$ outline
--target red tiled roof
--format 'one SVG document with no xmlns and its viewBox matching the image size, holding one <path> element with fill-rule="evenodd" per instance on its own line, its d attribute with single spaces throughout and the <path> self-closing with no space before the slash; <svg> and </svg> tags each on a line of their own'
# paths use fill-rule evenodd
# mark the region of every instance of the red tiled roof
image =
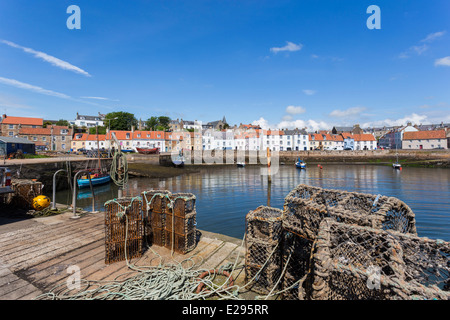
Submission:
<svg viewBox="0 0 450 320">
<path fill-rule="evenodd" d="M 41 118 L 36 118 L 20 117 L 8 116 L 2 120 L 2 124 L 16 124 L 29 125 L 33 125 L 42 126 L 43 124 L 43 119 Z"/>
<path fill-rule="evenodd" d="M 66 126 L 48 126 L 45 128 L 31 128 L 25 127 L 27 128 L 22 128 L 19 130 L 19 134 L 23 135 L 27 134 L 32 135 L 51 135 L 52 133 L 52 127 L 53 129 L 53 135 L 62 135 L 61 132 L 62 129 L 71 130 Z M 65 134 L 63 135 L 67 135 L 69 134 Z"/>
<path fill-rule="evenodd" d="M 375 137 L 371 134 L 353 134 L 353 137 L 355 141 L 376 141 Z"/>
<path fill-rule="evenodd" d="M 428 131 L 423 131 L 405 132 L 403 135 L 403 140 L 414 140 L 425 139 L 423 140 L 430 139 L 446 139 L 446 131 L 444 130 L 432 130 Z"/>
</svg>

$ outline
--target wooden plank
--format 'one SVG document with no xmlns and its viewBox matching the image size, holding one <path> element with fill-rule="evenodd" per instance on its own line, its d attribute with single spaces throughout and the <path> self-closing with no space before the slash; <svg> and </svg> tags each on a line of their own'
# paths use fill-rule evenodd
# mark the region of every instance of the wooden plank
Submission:
<svg viewBox="0 0 450 320">
<path fill-rule="evenodd" d="M 46 280 L 48 278 L 57 278 L 56 274 L 63 274 L 66 278 L 68 273 L 65 273 L 68 267 L 72 265 L 79 265 L 85 260 L 98 255 L 104 252 L 103 241 L 97 241 L 73 251 L 46 261 L 45 261 L 23 271 L 22 275 L 31 281 L 42 282 L 51 282 Z M 57 280 L 52 281 L 56 282 Z"/>
<path fill-rule="evenodd" d="M 237 245 L 232 243 L 224 243 L 220 248 L 201 265 L 202 268 L 207 269 L 215 269 L 221 266 L 223 262 L 234 249 L 236 249 Z"/>
<path fill-rule="evenodd" d="M 66 235 L 76 233 L 81 229 L 100 229 L 101 225 L 100 222 L 92 223 L 92 221 L 79 221 L 79 224 L 72 224 L 62 225 L 57 227 L 53 226 L 46 226 L 45 229 L 41 230 L 38 233 L 30 232 L 27 230 L 22 231 L 10 236 L 11 243 L 5 244 L 2 246 L 3 250 L 3 257 L 14 252 L 21 251 L 47 243 L 52 240 L 58 238 L 62 234 Z"/>
<path fill-rule="evenodd" d="M 97 241 L 103 237 L 103 232 L 93 232 L 81 236 L 76 239 L 67 238 L 62 242 L 57 242 L 50 246 L 46 246 L 43 248 L 39 248 L 35 251 L 33 251 L 26 255 L 21 255 L 7 262 L 12 265 L 12 270 L 19 270 L 23 269 L 28 268 L 41 262 L 47 260 L 76 249 L 84 245 Z"/>
</svg>

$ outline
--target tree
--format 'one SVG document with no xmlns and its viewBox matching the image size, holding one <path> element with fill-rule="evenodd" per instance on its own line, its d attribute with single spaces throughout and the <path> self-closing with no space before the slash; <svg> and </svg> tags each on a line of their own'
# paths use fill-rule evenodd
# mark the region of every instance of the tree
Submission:
<svg viewBox="0 0 450 320">
<path fill-rule="evenodd" d="M 155 116 L 151 116 L 146 122 L 146 129 L 155 131 L 156 130 L 165 131 L 169 129 L 169 125 L 171 120 L 170 118 L 166 116 L 161 116 L 157 117 Z"/>
<path fill-rule="evenodd" d="M 149 130 L 155 130 L 159 123 L 159 121 L 157 117 L 151 116 L 146 122 L 146 129 Z"/>
<path fill-rule="evenodd" d="M 63 119 L 61 119 L 57 121 L 56 124 L 58 126 L 67 126 L 69 127 L 70 125 L 68 121 Z"/>
<path fill-rule="evenodd" d="M 164 128 L 164 131 L 169 129 L 169 125 L 171 120 L 169 117 L 165 116 L 161 116 L 158 118 L 160 126 Z"/>
<path fill-rule="evenodd" d="M 104 126 L 98 126 L 98 134 L 106 134 L 106 127 Z M 89 129 L 89 133 L 95 135 L 97 132 L 96 127 L 90 127 Z"/>
<path fill-rule="evenodd" d="M 134 115 L 134 114 L 126 112 L 120 111 L 118 112 L 112 112 L 105 115 L 105 120 L 104 122 L 106 126 L 110 125 L 110 129 L 113 130 L 131 130 L 131 127 L 134 126 L 136 127 L 138 122 Z"/>
</svg>

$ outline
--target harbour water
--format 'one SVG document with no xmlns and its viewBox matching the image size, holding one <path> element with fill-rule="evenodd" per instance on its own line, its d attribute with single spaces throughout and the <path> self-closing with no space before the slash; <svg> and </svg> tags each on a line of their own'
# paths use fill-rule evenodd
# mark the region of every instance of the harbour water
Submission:
<svg viewBox="0 0 450 320">
<path fill-rule="evenodd" d="M 409 205 L 415 214 L 417 229 L 419 236 L 450 241 L 450 170 L 434 168 L 405 168 L 401 171 L 395 170 L 388 166 L 366 165 L 331 165 L 323 164 L 321 169 L 315 165 L 309 165 L 306 170 L 297 169 L 294 165 L 280 166 L 278 172 L 273 174 L 269 190 L 268 177 L 261 174 L 260 167 L 248 166 L 241 168 L 234 166 L 213 167 L 202 169 L 197 173 L 169 178 L 163 180 L 146 178 L 130 178 L 127 189 L 123 193 L 127 196 L 137 196 L 143 191 L 152 189 L 165 189 L 174 192 L 190 192 L 197 196 L 197 228 L 204 230 L 214 232 L 242 239 L 245 231 L 245 215 L 262 204 L 282 209 L 286 195 L 296 186 L 301 183 L 325 188 L 353 191 L 397 197 Z M 103 205 L 106 201 L 117 197 L 117 187 L 113 184 L 95 187 L 96 210 L 104 210 Z M 93 209 L 89 189 L 80 191 L 76 206 L 89 211 Z M 70 191 L 57 191 L 56 199 L 58 203 L 71 203 Z"/>
</svg>

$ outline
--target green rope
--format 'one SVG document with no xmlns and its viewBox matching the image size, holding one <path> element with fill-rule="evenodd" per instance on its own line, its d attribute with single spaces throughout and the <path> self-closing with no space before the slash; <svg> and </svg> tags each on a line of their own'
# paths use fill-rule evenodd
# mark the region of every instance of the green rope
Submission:
<svg viewBox="0 0 450 320">
<path fill-rule="evenodd" d="M 126 155 L 120 151 L 116 151 L 112 159 L 112 161 L 110 169 L 110 175 L 112 179 L 116 185 L 122 188 L 128 183 L 128 165 L 126 157 Z"/>
</svg>

